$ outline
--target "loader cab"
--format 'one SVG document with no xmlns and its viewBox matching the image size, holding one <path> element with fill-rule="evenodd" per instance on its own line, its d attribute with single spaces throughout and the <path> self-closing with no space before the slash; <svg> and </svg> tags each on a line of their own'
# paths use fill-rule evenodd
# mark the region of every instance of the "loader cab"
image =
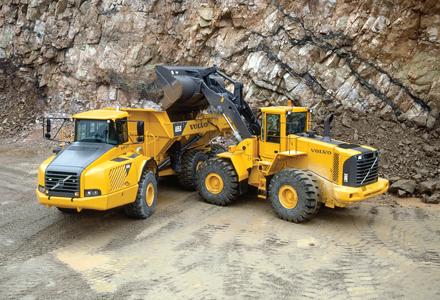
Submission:
<svg viewBox="0 0 440 300">
<path fill-rule="evenodd" d="M 309 126 L 310 114 L 308 109 L 304 107 L 299 107 L 281 106 L 279 107 L 271 107 L 261 108 L 261 138 L 259 142 L 260 155 L 262 159 L 272 160 L 280 151 L 287 151 L 288 140 L 309 130 Z"/>
</svg>

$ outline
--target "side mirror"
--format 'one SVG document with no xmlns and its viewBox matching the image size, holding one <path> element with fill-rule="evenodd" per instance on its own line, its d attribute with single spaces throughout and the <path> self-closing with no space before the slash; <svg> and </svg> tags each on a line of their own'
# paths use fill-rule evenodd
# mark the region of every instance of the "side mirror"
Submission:
<svg viewBox="0 0 440 300">
<path fill-rule="evenodd" d="M 45 119 L 46 121 L 46 130 L 45 137 L 46 139 L 50 139 L 51 137 L 51 133 L 50 135 L 51 129 L 51 120 L 49 119 Z"/>
<path fill-rule="evenodd" d="M 333 121 L 334 117 L 333 113 L 329 113 L 324 120 L 324 131 L 323 140 L 328 141 L 332 140 L 331 139 L 331 133 L 330 135 L 331 129 L 331 125 Z"/>
<path fill-rule="evenodd" d="M 137 137 L 138 135 L 137 140 L 139 142 L 143 142 L 144 140 L 144 122 L 142 121 L 137 121 Z"/>
</svg>

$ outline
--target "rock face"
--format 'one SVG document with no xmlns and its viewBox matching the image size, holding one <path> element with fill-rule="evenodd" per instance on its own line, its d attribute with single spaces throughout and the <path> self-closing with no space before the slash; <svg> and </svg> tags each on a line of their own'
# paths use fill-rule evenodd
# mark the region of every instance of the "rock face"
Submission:
<svg viewBox="0 0 440 300">
<path fill-rule="evenodd" d="M 438 152 L 440 90 L 440 2 L 436 0 L 341 1 L 329 0 L 285 1 L 279 0 L 232 0 L 224 1 L 202 0 L 58 0 L 3 0 L 0 6 L 0 59 L 4 64 L 19 66 L 34 82 L 29 87 L 46 102 L 45 111 L 72 112 L 106 105 L 141 106 L 144 99 L 151 100 L 161 96 L 152 82 L 154 65 L 159 63 L 197 65 L 217 65 L 233 77 L 243 81 L 247 100 L 255 107 L 283 103 L 288 99 L 294 99 L 296 104 L 313 107 L 319 124 L 327 111 L 334 111 L 345 118 L 338 132 L 346 140 L 351 138 L 355 142 L 368 142 L 381 148 L 389 136 L 399 137 L 402 147 L 389 149 L 396 152 L 419 146 L 408 133 L 408 129 L 419 138 L 425 134 L 434 148 L 418 150 L 419 154 L 409 157 L 405 168 L 427 169 L 420 179 L 438 176 Z M 429 153 L 437 163 L 429 166 L 423 162 L 424 153 Z M 394 156 L 385 154 L 391 167 Z M 367 119 L 367 126 L 357 126 Z M 382 137 L 373 137 L 377 131 Z M 406 138 L 411 144 L 403 143 Z M 397 173 L 385 170 L 389 174 Z"/>
<path fill-rule="evenodd" d="M 0 12 L 0 58 L 18 62 L 36 70 L 38 87 L 45 89 L 52 102 L 51 109 L 63 109 L 78 110 L 89 104 L 95 106 L 107 101 L 117 101 L 126 106 L 155 95 L 150 95 L 152 72 L 155 63 L 207 65 L 217 64 L 227 72 L 245 83 L 248 99 L 255 104 L 282 102 L 291 97 L 301 105 L 320 106 L 329 102 L 364 112 L 383 112 L 398 115 L 401 121 L 411 120 L 422 126 L 433 127 L 438 116 L 440 93 L 440 35 L 440 4 L 436 1 L 326 1 L 271 1 L 253 0 L 210 1 L 72 0 L 47 1 L 43 0 L 4 0 Z"/>
<path fill-rule="evenodd" d="M 4 61 L 0 61 L 0 123 L 0 133 L 15 136 L 17 133 L 32 129 L 32 125 L 35 121 L 38 115 L 41 115 L 45 107 L 45 96 L 44 91 L 35 87 L 36 79 L 35 73 L 32 69 L 25 67 L 21 67 Z"/>
</svg>

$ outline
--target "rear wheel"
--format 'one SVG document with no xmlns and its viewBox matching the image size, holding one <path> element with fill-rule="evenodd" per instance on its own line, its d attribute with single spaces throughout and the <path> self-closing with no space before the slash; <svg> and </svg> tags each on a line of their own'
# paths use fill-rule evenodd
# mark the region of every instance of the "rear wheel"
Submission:
<svg viewBox="0 0 440 300">
<path fill-rule="evenodd" d="M 300 170 L 292 169 L 285 169 L 274 175 L 270 183 L 269 195 L 272 206 L 279 217 L 285 220 L 297 223 L 301 223 L 309 220 L 318 212 L 320 205 L 319 186 L 311 173 Z"/>
<path fill-rule="evenodd" d="M 229 204 L 237 198 L 239 194 L 239 188 L 238 177 L 233 166 L 230 161 L 224 160 L 220 158 L 211 158 L 202 164 L 198 170 L 197 179 L 197 186 L 200 196 L 207 202 L 216 205 L 224 206 Z"/>
<path fill-rule="evenodd" d="M 152 171 L 144 172 L 142 176 L 140 181 L 137 195 L 135 201 L 125 206 L 124 210 L 126 215 L 132 218 L 141 219 L 146 219 L 154 213 L 157 203 L 157 183 L 156 178 Z"/>
<path fill-rule="evenodd" d="M 177 175 L 180 184 L 183 188 L 191 190 L 196 190 L 196 175 L 197 171 L 201 164 L 208 159 L 208 155 L 203 151 L 196 149 L 185 151 L 182 157 L 181 170 Z"/>
</svg>

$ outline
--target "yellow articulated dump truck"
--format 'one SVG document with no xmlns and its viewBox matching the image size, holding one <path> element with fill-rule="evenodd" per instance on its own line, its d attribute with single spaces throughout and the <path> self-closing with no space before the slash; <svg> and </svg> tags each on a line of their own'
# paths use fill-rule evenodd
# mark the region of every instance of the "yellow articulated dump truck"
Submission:
<svg viewBox="0 0 440 300">
<path fill-rule="evenodd" d="M 209 142 L 214 137 L 227 131 L 229 127 L 222 115 L 203 114 L 192 120 L 172 122 L 166 112 L 146 109 L 99 109 L 76 114 L 72 117 L 75 124 L 74 142 L 68 145 L 42 163 L 39 169 L 37 195 L 40 203 L 50 206 L 57 206 L 62 212 L 79 211 L 86 209 L 105 210 L 124 205 L 127 216 L 144 219 L 153 213 L 157 199 L 157 177 L 176 174 L 183 185 L 189 188 L 195 188 L 195 172 L 198 165 L 207 158 L 211 151 Z M 51 134 L 48 125 L 49 118 L 46 122 L 46 135 Z"/>
<path fill-rule="evenodd" d="M 182 186 L 189 189 L 195 189 L 196 170 L 202 162 L 215 153 L 224 150 L 219 144 L 209 144 L 213 138 L 231 132 L 230 126 L 223 114 L 203 112 L 209 105 L 199 91 L 202 84 L 208 90 L 221 88 L 220 79 L 208 68 L 173 69 L 169 67 L 161 66 L 156 69 L 157 81 L 165 93 L 161 103 L 164 110 L 125 108 L 110 108 L 88 111 L 76 114 L 62 122 L 74 121 L 74 140 L 58 150 L 39 166 L 37 196 L 41 204 L 57 207 L 62 212 L 78 212 L 84 209 L 105 210 L 123 206 L 127 215 L 134 218 L 146 218 L 154 212 L 157 200 L 157 180 L 158 176 L 177 175 Z M 52 130 L 54 118 L 45 118 L 43 128 L 45 138 L 54 140 L 59 131 Z M 203 74 L 204 80 L 200 79 Z"/>
</svg>

